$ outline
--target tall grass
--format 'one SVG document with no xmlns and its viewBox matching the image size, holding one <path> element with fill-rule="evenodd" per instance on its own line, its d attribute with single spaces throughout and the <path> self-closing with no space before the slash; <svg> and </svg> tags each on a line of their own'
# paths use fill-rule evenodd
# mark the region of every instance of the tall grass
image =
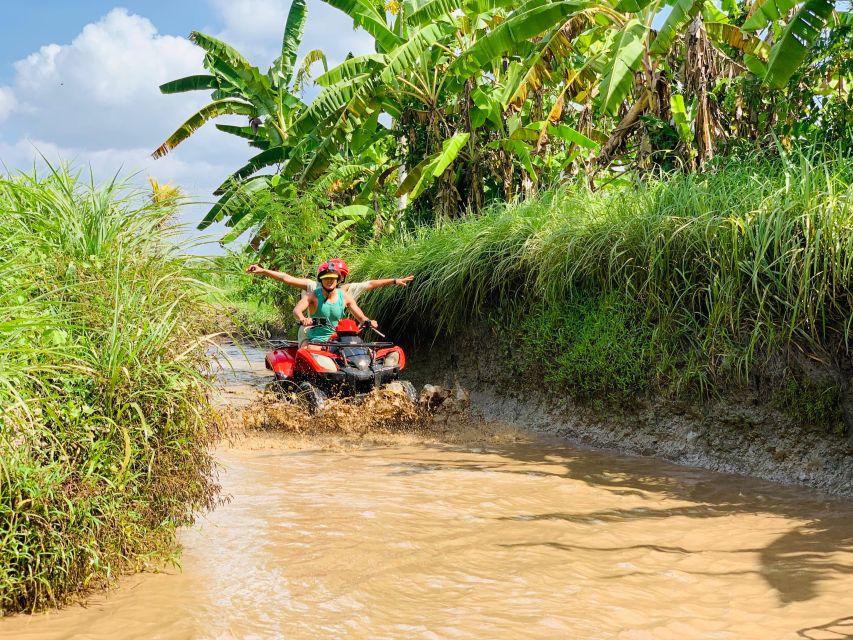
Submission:
<svg viewBox="0 0 853 640">
<path fill-rule="evenodd" d="M 796 345 L 821 357 L 850 357 L 853 331 L 853 160 L 802 153 L 774 162 L 757 160 L 727 164 L 709 172 L 646 181 L 633 187 L 597 192 L 574 188 L 545 193 L 535 200 L 494 208 L 486 214 L 422 229 L 407 237 L 362 251 L 356 261 L 358 276 L 413 272 L 417 278 L 405 291 L 386 289 L 374 293 L 371 307 L 388 321 L 419 326 L 430 322 L 432 332 L 452 331 L 489 311 L 559 305 L 592 295 L 617 295 L 637 312 L 637 319 L 684 343 L 684 348 L 700 355 L 704 381 L 723 371 L 746 381 L 763 356 L 781 347 Z"/>
<path fill-rule="evenodd" d="M 209 414 L 204 347 L 199 333 L 207 312 L 202 285 L 188 276 L 186 261 L 168 239 L 175 231 L 167 222 L 174 208 L 167 203 L 156 203 L 116 181 L 97 187 L 65 169 L 41 177 L 21 175 L 0 180 L 0 497 L 0 612 L 28 610 L 63 602 L 70 594 L 107 583 L 116 575 L 173 557 L 176 527 L 190 523 L 196 510 L 212 506 L 217 491 L 212 460 L 207 450 Z"/>
</svg>

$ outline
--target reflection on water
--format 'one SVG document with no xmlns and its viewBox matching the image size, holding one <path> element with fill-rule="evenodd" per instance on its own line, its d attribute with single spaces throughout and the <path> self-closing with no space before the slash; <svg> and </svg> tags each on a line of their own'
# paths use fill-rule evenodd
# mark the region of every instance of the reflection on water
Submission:
<svg viewBox="0 0 853 640">
<path fill-rule="evenodd" d="M 404 439 L 385 447 L 313 446 L 305 449 L 221 450 L 223 487 L 233 499 L 183 534 L 183 571 L 129 577 L 111 594 L 93 597 L 87 606 L 0 621 L 0 636 L 23 640 L 145 638 L 581 638 L 841 639 L 853 637 L 853 504 L 807 491 L 646 460 L 580 451 L 552 443 L 491 442 L 481 446 L 451 446 Z M 227 384 L 246 385 L 235 397 L 247 397 L 267 379 L 256 349 L 242 367 L 235 353 Z"/>
</svg>

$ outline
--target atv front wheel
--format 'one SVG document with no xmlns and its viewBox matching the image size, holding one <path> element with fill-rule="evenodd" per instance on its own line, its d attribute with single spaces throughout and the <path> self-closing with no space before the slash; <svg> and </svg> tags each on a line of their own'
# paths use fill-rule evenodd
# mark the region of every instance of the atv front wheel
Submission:
<svg viewBox="0 0 853 640">
<path fill-rule="evenodd" d="M 298 401 L 298 397 L 301 392 L 300 388 L 292 381 L 284 379 L 276 379 L 266 385 L 265 391 L 273 394 L 279 402 L 293 402 Z"/>
<path fill-rule="evenodd" d="M 419 400 L 417 392 L 414 386 L 410 381 L 404 380 L 398 380 L 397 383 L 401 385 L 406 395 L 413 404 L 417 405 Z"/>
<path fill-rule="evenodd" d="M 316 415 L 322 412 L 325 407 L 327 400 L 326 394 L 315 386 L 308 382 L 302 382 L 298 385 L 301 396 L 308 408 L 309 414 Z"/>
</svg>

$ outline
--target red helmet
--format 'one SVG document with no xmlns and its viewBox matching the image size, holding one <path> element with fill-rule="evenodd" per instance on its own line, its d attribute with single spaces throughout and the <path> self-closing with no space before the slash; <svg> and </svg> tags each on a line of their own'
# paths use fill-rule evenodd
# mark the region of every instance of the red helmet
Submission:
<svg viewBox="0 0 853 640">
<path fill-rule="evenodd" d="M 343 260 L 339 258 L 335 258 L 328 260 L 328 263 L 334 265 L 341 276 L 341 281 L 345 280 L 349 273 L 349 269 L 347 263 Z"/>
<path fill-rule="evenodd" d="M 333 260 L 329 260 L 324 262 L 318 267 L 317 276 L 318 279 L 327 274 L 335 274 L 339 276 L 339 279 L 342 275 L 341 272 Z"/>
</svg>

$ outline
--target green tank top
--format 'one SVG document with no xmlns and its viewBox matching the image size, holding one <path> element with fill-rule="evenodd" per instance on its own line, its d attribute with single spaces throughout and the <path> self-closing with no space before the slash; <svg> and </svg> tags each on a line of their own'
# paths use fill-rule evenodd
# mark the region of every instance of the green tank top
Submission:
<svg viewBox="0 0 853 640">
<path fill-rule="evenodd" d="M 334 333 L 337 322 L 344 316 L 345 310 L 345 293 L 338 288 L 335 293 L 335 301 L 326 300 L 321 287 L 316 287 L 314 291 L 317 301 L 317 310 L 311 314 L 311 318 L 325 318 L 329 321 L 331 326 L 322 326 L 312 327 L 308 329 L 307 333 L 310 340 L 323 341 L 328 341 L 332 334 Z"/>
</svg>

